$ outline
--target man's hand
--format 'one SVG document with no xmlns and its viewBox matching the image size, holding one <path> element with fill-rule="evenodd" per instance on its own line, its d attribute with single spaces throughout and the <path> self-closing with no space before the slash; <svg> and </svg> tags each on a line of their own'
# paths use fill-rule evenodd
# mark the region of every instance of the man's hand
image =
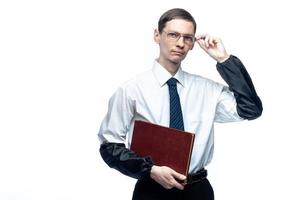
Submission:
<svg viewBox="0 0 302 200">
<path fill-rule="evenodd" d="M 168 167 L 164 166 L 158 166 L 154 165 L 151 170 L 150 177 L 153 179 L 162 186 L 167 189 L 171 189 L 171 188 L 175 187 L 181 190 L 185 189 L 184 188 L 184 185 L 183 185 L 175 180 L 177 179 L 182 181 L 186 179 L 186 176 L 183 175 L 178 173 L 172 169 Z"/>
<path fill-rule="evenodd" d="M 230 55 L 228 55 L 220 38 L 214 37 L 208 34 L 203 34 L 196 37 L 196 40 L 201 48 L 209 55 L 213 58 L 218 62 L 221 63 L 228 59 Z"/>
</svg>

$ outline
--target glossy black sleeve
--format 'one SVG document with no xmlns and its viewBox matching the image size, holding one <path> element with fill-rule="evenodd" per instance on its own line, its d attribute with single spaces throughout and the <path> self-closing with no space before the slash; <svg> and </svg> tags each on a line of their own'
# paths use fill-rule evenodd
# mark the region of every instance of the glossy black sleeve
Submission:
<svg viewBox="0 0 302 200">
<path fill-rule="evenodd" d="M 227 60 L 222 63 L 217 63 L 216 67 L 221 76 L 229 86 L 230 89 L 234 94 L 237 104 L 237 111 L 239 116 L 245 119 L 252 120 L 258 118 L 262 113 L 263 108 L 262 107 L 262 103 L 260 99 L 257 94 L 251 79 L 246 69 L 240 60 L 236 56 L 231 55 Z"/>
<path fill-rule="evenodd" d="M 150 172 L 153 165 L 153 162 L 150 157 L 141 157 L 139 156 L 129 149 L 125 147 L 125 144 L 121 143 L 103 143 L 100 147 L 100 153 L 103 159 L 108 165 L 108 166 L 117 170 L 124 174 L 133 178 L 140 179 L 142 179 L 150 176 Z"/>
</svg>

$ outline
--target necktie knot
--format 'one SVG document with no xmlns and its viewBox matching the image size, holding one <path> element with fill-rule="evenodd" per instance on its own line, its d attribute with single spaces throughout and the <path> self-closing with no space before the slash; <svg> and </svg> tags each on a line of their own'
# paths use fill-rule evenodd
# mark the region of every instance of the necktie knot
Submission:
<svg viewBox="0 0 302 200">
<path fill-rule="evenodd" d="M 171 87 L 169 86 L 174 86 L 175 87 L 177 83 L 177 79 L 173 78 L 170 78 L 167 82 L 168 86 Z"/>
</svg>

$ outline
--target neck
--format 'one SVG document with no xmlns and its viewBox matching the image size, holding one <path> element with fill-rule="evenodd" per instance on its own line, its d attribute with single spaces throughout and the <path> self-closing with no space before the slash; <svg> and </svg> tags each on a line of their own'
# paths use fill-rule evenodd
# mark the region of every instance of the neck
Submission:
<svg viewBox="0 0 302 200">
<path fill-rule="evenodd" d="M 163 59 L 160 57 L 159 59 L 158 57 L 158 61 L 173 77 L 176 74 L 178 70 L 181 65 L 180 61 L 179 63 L 175 63 L 168 60 Z"/>
</svg>

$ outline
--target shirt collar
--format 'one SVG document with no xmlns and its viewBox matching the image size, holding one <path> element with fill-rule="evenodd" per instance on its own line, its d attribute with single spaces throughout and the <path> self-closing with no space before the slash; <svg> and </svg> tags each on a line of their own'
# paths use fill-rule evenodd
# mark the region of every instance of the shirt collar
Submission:
<svg viewBox="0 0 302 200">
<path fill-rule="evenodd" d="M 177 79 L 180 84 L 184 87 L 184 72 L 183 72 L 181 67 L 180 66 L 176 74 L 173 76 L 156 60 L 155 60 L 153 64 L 153 66 L 152 70 L 154 75 L 161 87 L 171 78 L 173 77 L 173 78 Z"/>
</svg>

